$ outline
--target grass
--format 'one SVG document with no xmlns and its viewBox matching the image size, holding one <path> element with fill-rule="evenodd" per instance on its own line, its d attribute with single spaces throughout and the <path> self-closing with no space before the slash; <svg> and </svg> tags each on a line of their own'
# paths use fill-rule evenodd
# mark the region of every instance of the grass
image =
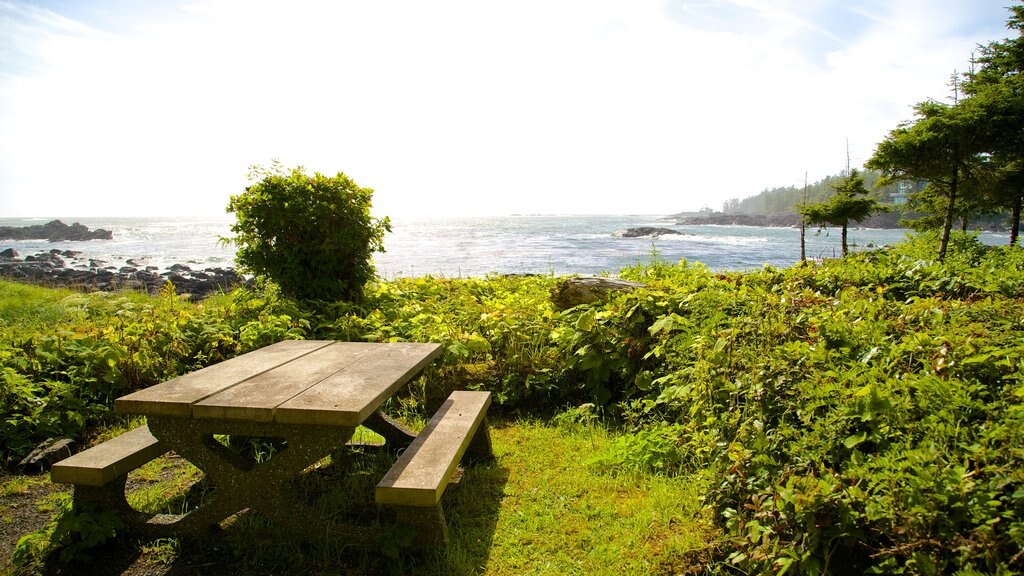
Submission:
<svg viewBox="0 0 1024 576">
<path fill-rule="evenodd" d="M 587 464 L 588 459 L 608 445 L 612 435 L 598 426 L 560 427 L 536 421 L 522 421 L 495 428 L 493 437 L 499 470 L 507 475 L 493 532 L 494 538 L 480 572 L 493 575 L 556 574 L 620 575 L 665 573 L 692 551 L 704 548 L 699 499 L 703 482 L 699 478 L 607 474 Z M 457 511 L 473 510 L 472 476 L 467 479 L 467 490 L 456 497 Z M 448 557 L 459 554 L 459 547 L 474 548 L 475 542 L 461 537 Z"/>
<path fill-rule="evenodd" d="M 491 429 L 496 459 L 494 463 L 469 468 L 459 484 L 448 492 L 444 500 L 452 541 L 446 554 L 421 557 L 399 554 L 386 558 L 366 554 L 354 560 L 360 571 L 466 575 L 583 574 L 591 575 L 654 574 L 672 572 L 690 552 L 704 547 L 699 498 L 703 482 L 695 478 L 655 476 L 610 475 L 588 465 L 587 460 L 609 444 L 613 435 L 598 426 L 560 427 L 533 420 L 499 423 Z M 314 565 L 334 564 L 339 569 L 354 561 L 336 550 L 322 549 L 310 553 L 267 537 L 267 526 L 248 517 L 239 528 L 244 535 L 237 542 L 244 554 L 240 560 L 254 572 L 308 562 Z M 388 466 L 372 456 L 347 465 L 348 469 L 319 500 L 326 513 L 348 506 L 345 495 L 358 494 L 370 500 L 374 483 Z M 374 518 L 386 539 L 392 534 L 386 518 Z"/>
<path fill-rule="evenodd" d="M 0 484 L 0 497 L 24 494 L 28 493 L 32 488 L 47 481 L 43 476 L 14 476 Z"/>
<path fill-rule="evenodd" d="M 614 439 L 615 433 L 593 424 L 567 426 L 534 420 L 494 421 L 491 431 L 496 460 L 468 468 L 458 484 L 450 487 L 443 501 L 452 541 L 447 552 L 420 555 L 395 547 L 405 536 L 386 511 L 372 505 L 373 486 L 394 458 L 368 448 L 332 462 L 328 458 L 306 474 L 303 484 L 318 507 L 327 515 L 344 516 L 380 531 L 380 549 L 356 551 L 337 546 L 307 546 L 294 541 L 257 516 L 244 513 L 225 522 L 220 544 L 188 544 L 172 538 L 134 544 L 141 562 L 149 566 L 213 564 L 240 574 L 292 573 L 505 575 L 554 574 L 620 575 L 625 574 L 673 574 L 684 572 L 693 552 L 705 548 L 705 524 L 700 517 L 700 497 L 705 481 L 699 478 L 607 473 L 587 462 Z M 179 458 L 164 456 L 149 463 L 129 475 L 130 502 L 149 512 L 179 512 L 195 501 L 200 472 Z M 18 479 L 7 482 L 14 489 Z"/>
<path fill-rule="evenodd" d="M 7 281 L 0 281 L 0 329 L 10 326 L 16 326 L 22 331 L 32 327 L 52 325 L 60 323 L 69 317 L 79 313 L 75 308 L 67 305 L 65 299 L 78 293 L 68 289 L 55 289 Z"/>
</svg>

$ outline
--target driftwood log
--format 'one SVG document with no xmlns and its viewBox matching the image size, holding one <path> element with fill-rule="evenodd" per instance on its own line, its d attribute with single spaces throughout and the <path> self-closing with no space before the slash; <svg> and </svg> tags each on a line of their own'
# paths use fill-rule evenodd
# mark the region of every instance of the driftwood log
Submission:
<svg viewBox="0 0 1024 576">
<path fill-rule="evenodd" d="M 589 277 L 573 277 L 567 278 L 555 285 L 551 290 L 551 300 L 560 309 L 568 309 L 578 305 L 606 300 L 610 292 L 630 292 L 637 288 L 646 287 L 643 283 L 635 282 L 612 278 L 587 276 Z"/>
</svg>

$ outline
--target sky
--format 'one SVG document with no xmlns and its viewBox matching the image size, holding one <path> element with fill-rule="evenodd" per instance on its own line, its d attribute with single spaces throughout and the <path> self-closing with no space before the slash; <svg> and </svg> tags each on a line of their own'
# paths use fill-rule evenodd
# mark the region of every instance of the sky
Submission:
<svg viewBox="0 0 1024 576">
<path fill-rule="evenodd" d="M 976 45 L 1008 37 L 1006 0 L 290 0 L 286 2 L 255 0 L 0 0 L 0 217 L 223 215 L 230 196 L 245 191 L 251 166 L 279 162 L 330 175 L 341 172 L 374 191 L 374 213 L 397 217 L 527 214 L 665 214 L 709 208 L 768 189 L 816 181 L 866 161 L 892 128 L 913 117 L 912 104 L 928 99 L 949 101 L 951 75 L 966 70 Z"/>
</svg>

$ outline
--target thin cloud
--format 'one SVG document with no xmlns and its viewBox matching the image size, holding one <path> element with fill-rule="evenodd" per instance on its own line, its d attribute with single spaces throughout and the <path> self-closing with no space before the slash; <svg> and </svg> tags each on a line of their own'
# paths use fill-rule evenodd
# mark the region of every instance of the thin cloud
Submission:
<svg viewBox="0 0 1024 576">
<path fill-rule="evenodd" d="M 30 5 L 0 0 L 0 74 L 9 77 L 15 74 L 30 74 L 38 71 L 41 66 L 45 64 L 45 50 L 46 44 L 66 36 L 83 36 L 96 35 L 97 31 L 82 23 L 46 9 Z"/>
<path fill-rule="evenodd" d="M 975 43 L 999 36 L 939 36 L 933 31 L 954 29 L 941 14 L 920 15 L 918 3 L 857 3 L 852 7 L 877 16 L 845 20 L 837 3 L 754 2 L 742 0 L 716 4 L 738 15 L 732 27 L 709 4 L 637 0 L 523 0 L 513 5 L 460 0 L 369 2 L 244 2 L 213 0 L 161 5 L 155 13 L 130 2 L 114 30 L 101 19 L 44 25 L 50 16 L 26 5 L 0 0 L 0 12 L 24 20 L 24 40 L 14 62 L 45 61 L 47 66 L 21 69 L 3 64 L 0 86 L 0 215 L 88 214 L 218 213 L 244 185 L 247 166 L 276 159 L 324 172 L 345 171 L 362 185 L 376 188 L 375 205 L 386 214 L 664 212 L 720 206 L 726 199 L 751 195 L 764 188 L 826 176 L 844 168 L 848 138 L 854 159 L 865 160 L 886 132 L 908 116 L 913 102 L 943 95 L 948 72 L 968 59 Z M 1001 26 L 1005 14 L 1001 8 L 987 14 Z M 693 15 L 720 18 L 721 27 Z"/>
</svg>

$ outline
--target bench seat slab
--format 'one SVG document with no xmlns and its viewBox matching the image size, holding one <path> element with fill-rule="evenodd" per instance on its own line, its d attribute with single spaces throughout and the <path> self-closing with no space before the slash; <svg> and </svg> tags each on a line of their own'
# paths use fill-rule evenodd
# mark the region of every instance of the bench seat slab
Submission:
<svg viewBox="0 0 1024 576">
<path fill-rule="evenodd" d="M 53 465 L 51 469 L 51 480 L 56 483 L 81 485 L 98 487 L 105 485 L 169 451 L 150 432 L 146 426 L 141 426 L 63 460 Z"/>
<path fill-rule="evenodd" d="M 490 392 L 454 391 L 404 453 L 400 457 L 376 487 L 375 498 L 378 504 L 420 507 L 437 506 L 444 491 L 455 470 L 485 418 L 486 410 L 490 403 Z"/>
</svg>

